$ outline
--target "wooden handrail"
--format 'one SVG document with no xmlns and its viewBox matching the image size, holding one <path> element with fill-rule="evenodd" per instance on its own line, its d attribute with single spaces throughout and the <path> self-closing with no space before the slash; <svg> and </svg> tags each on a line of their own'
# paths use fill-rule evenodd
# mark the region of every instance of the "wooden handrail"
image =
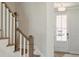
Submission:
<svg viewBox="0 0 79 59">
<path fill-rule="evenodd" d="M 15 29 L 20 32 L 28 41 L 29 39 L 19 28 Z"/>
<path fill-rule="evenodd" d="M 34 46 L 34 42 L 33 37 L 34 36 L 30 35 L 27 37 L 18 27 L 17 30 L 18 31 L 26 38 L 27 41 L 28 39 L 29 45 L 29 52 L 28 50 L 29 54 L 29 57 L 33 57 Z M 23 56 L 23 52 L 22 50 L 22 54 Z"/>
</svg>

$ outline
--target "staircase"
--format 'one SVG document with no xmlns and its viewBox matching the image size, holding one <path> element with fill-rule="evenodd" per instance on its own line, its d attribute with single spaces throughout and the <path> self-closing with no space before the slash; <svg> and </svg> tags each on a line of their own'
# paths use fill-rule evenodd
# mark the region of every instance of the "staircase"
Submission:
<svg viewBox="0 0 79 59">
<path fill-rule="evenodd" d="M 12 56 L 16 57 L 20 57 L 18 56 L 24 57 L 22 56 L 27 57 L 32 57 L 34 56 L 33 52 L 34 53 L 33 49 L 34 50 L 33 44 L 34 46 L 33 41 L 33 36 L 32 35 L 26 36 L 18 26 L 17 28 L 18 23 L 17 25 L 17 13 L 15 12 L 14 14 L 7 5 L 6 3 L 2 2 L 0 2 L 0 56 L 3 57 L 7 56 L 10 57 L 14 57 Z"/>
</svg>

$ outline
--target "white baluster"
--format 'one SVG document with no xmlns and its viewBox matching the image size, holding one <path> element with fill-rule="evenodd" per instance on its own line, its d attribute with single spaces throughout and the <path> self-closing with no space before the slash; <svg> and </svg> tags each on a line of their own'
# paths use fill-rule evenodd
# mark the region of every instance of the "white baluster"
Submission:
<svg viewBox="0 0 79 59">
<path fill-rule="evenodd" d="M 13 17 L 13 32 L 12 30 L 13 36 L 13 42 L 15 45 L 15 17 Z"/>
<path fill-rule="evenodd" d="M 2 4 L 3 9 L 2 13 L 3 11 L 3 18 L 2 16 L 3 20 L 3 37 L 5 37 L 5 4 Z"/>
<path fill-rule="evenodd" d="M 29 41 L 27 39 L 26 43 L 27 51 L 27 57 L 29 57 Z"/>
<path fill-rule="evenodd" d="M 10 11 L 10 42 L 12 45 L 12 13 Z"/>
<path fill-rule="evenodd" d="M 23 56 L 21 55 L 22 51 L 22 34 L 20 32 L 20 56 Z"/>
<path fill-rule="evenodd" d="M 24 36 L 24 45 L 23 43 L 24 46 L 23 47 L 24 51 L 23 49 L 24 57 L 25 57 L 26 55 L 25 51 L 26 53 L 26 38 Z"/>
<path fill-rule="evenodd" d="M 6 18 L 7 16 L 6 21 L 7 22 L 6 25 L 7 26 L 6 29 L 7 27 L 6 32 L 6 37 L 9 37 L 9 9 L 7 7 L 6 12 Z"/>
</svg>

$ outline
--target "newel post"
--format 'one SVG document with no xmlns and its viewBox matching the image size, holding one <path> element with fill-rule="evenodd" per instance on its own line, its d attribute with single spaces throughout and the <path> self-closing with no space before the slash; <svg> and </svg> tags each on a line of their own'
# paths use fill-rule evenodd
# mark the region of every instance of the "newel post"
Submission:
<svg viewBox="0 0 79 59">
<path fill-rule="evenodd" d="M 33 36 L 31 35 L 29 35 L 29 57 L 33 57 L 33 55 L 34 45 Z"/>
</svg>

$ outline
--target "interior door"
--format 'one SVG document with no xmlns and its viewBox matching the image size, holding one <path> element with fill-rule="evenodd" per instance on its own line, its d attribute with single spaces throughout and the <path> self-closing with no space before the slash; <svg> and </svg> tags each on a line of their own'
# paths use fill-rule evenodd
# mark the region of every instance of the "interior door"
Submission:
<svg viewBox="0 0 79 59">
<path fill-rule="evenodd" d="M 71 7 L 73 8 L 68 8 L 67 11 L 67 16 L 68 14 L 67 21 L 68 21 L 67 24 L 67 30 L 69 34 L 68 37 L 69 37 L 68 40 L 68 51 L 71 53 L 79 54 L 79 7 Z"/>
<path fill-rule="evenodd" d="M 54 47 L 55 49 L 53 50 L 58 51 L 66 52 L 68 50 L 68 46 L 67 35 L 67 16 L 66 12 L 56 12 L 56 39 L 54 41 Z"/>
</svg>

